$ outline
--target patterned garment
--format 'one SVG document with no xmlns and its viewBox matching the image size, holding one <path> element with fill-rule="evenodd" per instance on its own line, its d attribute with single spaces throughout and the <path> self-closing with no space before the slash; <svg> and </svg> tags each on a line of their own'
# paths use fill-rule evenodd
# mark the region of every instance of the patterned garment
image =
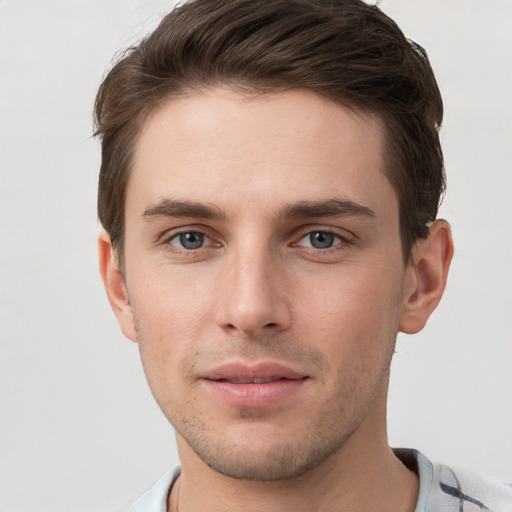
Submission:
<svg viewBox="0 0 512 512">
<path fill-rule="evenodd" d="M 455 469 L 439 464 L 433 463 L 418 451 L 409 449 L 394 449 L 396 456 L 408 467 L 418 474 L 420 483 L 418 501 L 414 512 L 512 512 L 512 486 L 495 481 L 483 478 L 464 470 Z M 166 512 L 166 503 L 169 490 L 180 474 L 180 468 L 178 467 L 167 473 L 146 493 L 137 500 L 126 512 Z"/>
<path fill-rule="evenodd" d="M 417 504 L 414 512 L 512 512 L 512 486 L 496 481 L 480 477 L 469 471 L 451 468 L 441 464 L 433 463 L 421 453 L 415 450 L 407 449 L 394 449 L 395 455 L 408 467 L 418 473 L 420 485 Z"/>
</svg>

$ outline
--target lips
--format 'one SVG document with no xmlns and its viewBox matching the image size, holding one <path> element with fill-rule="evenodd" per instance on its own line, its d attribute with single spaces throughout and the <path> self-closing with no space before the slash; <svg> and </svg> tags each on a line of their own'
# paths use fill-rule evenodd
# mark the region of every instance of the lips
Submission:
<svg viewBox="0 0 512 512">
<path fill-rule="evenodd" d="M 203 377 L 210 380 L 222 380 L 227 381 L 239 379 L 247 380 L 264 379 L 276 380 L 281 379 L 297 380 L 307 376 L 302 373 L 298 372 L 287 366 L 279 363 L 269 362 L 263 362 L 256 364 L 249 364 L 235 362 L 224 364 L 212 370 L 205 373 Z"/>
<path fill-rule="evenodd" d="M 235 407 L 258 408 L 274 405 L 284 400 L 301 389 L 310 377 L 280 363 L 264 362 L 254 365 L 250 365 L 242 363 L 231 363 L 222 365 L 206 373 L 202 378 L 203 383 L 208 391 L 215 398 Z"/>
<path fill-rule="evenodd" d="M 285 380 L 285 379 L 274 377 L 268 378 L 251 378 L 253 379 L 246 378 L 242 378 L 220 379 L 215 379 L 223 382 L 227 382 L 235 384 L 259 384 L 277 381 L 278 380 Z"/>
</svg>

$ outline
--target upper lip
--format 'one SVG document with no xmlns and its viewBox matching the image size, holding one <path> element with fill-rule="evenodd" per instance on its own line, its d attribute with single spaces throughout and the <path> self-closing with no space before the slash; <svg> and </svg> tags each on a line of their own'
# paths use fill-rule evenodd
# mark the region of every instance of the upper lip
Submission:
<svg viewBox="0 0 512 512">
<path fill-rule="evenodd" d="M 241 379 L 245 380 L 264 379 L 280 379 L 299 380 L 308 376 L 295 370 L 283 364 L 274 362 L 262 362 L 255 364 L 251 364 L 239 362 L 232 362 L 223 364 L 203 374 L 202 377 L 208 380 L 237 380 Z"/>
</svg>

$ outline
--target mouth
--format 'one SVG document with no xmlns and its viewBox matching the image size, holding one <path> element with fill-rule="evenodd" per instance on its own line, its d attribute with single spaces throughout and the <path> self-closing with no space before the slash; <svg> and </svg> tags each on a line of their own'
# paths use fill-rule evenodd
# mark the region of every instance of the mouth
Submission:
<svg viewBox="0 0 512 512">
<path fill-rule="evenodd" d="M 299 380 L 308 376 L 296 370 L 285 364 L 274 362 L 247 363 L 243 362 L 229 362 L 221 365 L 205 373 L 202 377 L 209 380 L 230 382 L 237 383 L 257 383 L 270 382 L 278 380 Z"/>
<path fill-rule="evenodd" d="M 257 378 L 246 378 L 238 377 L 240 378 L 220 379 L 215 379 L 216 381 L 221 382 L 226 382 L 234 384 L 261 384 L 279 381 L 282 380 L 298 380 L 296 379 L 289 379 L 282 377 Z"/>
<path fill-rule="evenodd" d="M 299 391 L 309 379 L 309 376 L 294 370 L 288 366 L 276 363 L 261 363 L 254 365 L 239 363 L 230 363 L 218 367 L 204 375 L 202 380 L 206 388 L 215 400 L 219 400 L 231 406 L 246 408 L 257 408 L 266 407 L 283 402 L 289 397 Z"/>
</svg>

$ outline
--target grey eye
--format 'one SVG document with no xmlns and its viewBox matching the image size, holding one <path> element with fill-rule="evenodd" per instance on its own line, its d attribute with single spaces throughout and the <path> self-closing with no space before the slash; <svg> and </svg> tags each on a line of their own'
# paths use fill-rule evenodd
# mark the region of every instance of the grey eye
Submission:
<svg viewBox="0 0 512 512">
<path fill-rule="evenodd" d="M 205 235 L 201 233 L 197 232 L 188 232 L 177 235 L 179 243 L 184 249 L 191 250 L 197 249 L 203 246 L 205 239 Z"/>
<path fill-rule="evenodd" d="M 332 247 L 334 243 L 335 238 L 334 234 L 329 232 L 317 231 L 318 232 L 313 232 L 309 234 L 309 241 L 312 247 L 319 249 L 323 249 Z"/>
</svg>

